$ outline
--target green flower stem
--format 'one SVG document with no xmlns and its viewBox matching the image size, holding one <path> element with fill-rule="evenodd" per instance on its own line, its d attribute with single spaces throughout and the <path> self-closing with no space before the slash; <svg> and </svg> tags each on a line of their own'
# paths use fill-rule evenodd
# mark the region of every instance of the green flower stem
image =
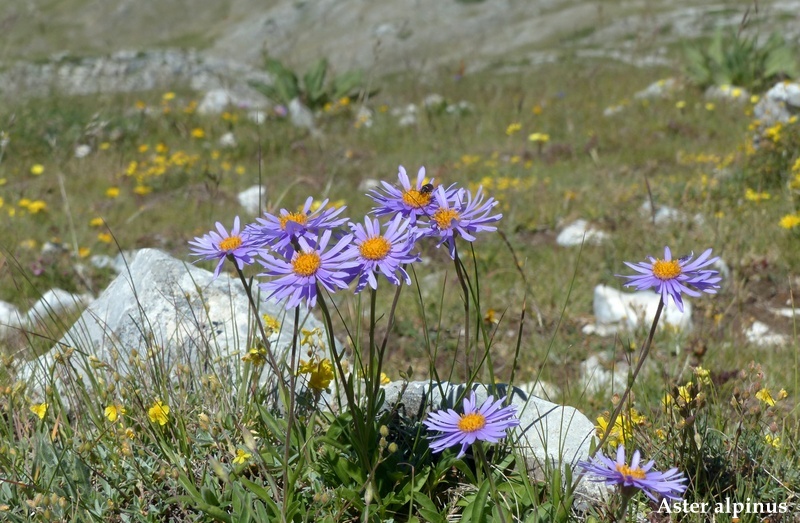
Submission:
<svg viewBox="0 0 800 523">
<path fill-rule="evenodd" d="M 490 486 L 492 501 L 497 502 L 498 497 L 495 483 L 490 464 L 485 454 L 482 443 L 481 441 L 477 441 L 472 445 L 479 462 L 480 460 L 480 465 L 476 467 L 478 483 L 480 483 L 480 469 L 483 467 Z M 502 510 L 498 510 L 498 514 L 500 517 L 500 523 L 507 523 L 504 514 Z"/>
<path fill-rule="evenodd" d="M 288 492 L 293 488 L 289 481 L 289 462 L 293 427 L 295 419 L 296 387 L 297 372 L 295 367 L 296 363 L 300 317 L 299 306 L 295 307 L 294 325 L 289 366 L 289 401 L 287 421 L 287 430 L 286 439 L 284 443 L 284 453 L 282 466 L 283 484 L 284 492 L 281 513 L 281 517 L 282 523 L 288 523 L 289 502 L 291 497 Z"/>
</svg>

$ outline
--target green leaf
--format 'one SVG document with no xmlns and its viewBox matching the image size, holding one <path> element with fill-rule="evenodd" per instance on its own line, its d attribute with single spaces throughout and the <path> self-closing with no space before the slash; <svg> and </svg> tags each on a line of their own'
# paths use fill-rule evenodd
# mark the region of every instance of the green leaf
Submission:
<svg viewBox="0 0 800 523">
<path fill-rule="evenodd" d="M 328 61 L 324 58 L 320 58 L 314 65 L 305 75 L 303 80 L 308 106 L 316 106 L 325 103 L 326 94 L 324 84 L 328 67 Z"/>
<path fill-rule="evenodd" d="M 484 523 L 485 519 L 485 512 L 489 495 L 490 484 L 488 480 L 484 480 L 474 498 L 470 512 L 471 520 L 477 523 Z M 465 514 L 469 508 L 469 507 L 465 510 Z"/>
</svg>

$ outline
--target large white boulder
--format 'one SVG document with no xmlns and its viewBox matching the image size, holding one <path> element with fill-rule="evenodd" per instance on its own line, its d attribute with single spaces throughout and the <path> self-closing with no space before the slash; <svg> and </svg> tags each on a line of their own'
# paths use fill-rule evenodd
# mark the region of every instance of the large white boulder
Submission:
<svg viewBox="0 0 800 523">
<path fill-rule="evenodd" d="M 53 383 L 63 392 L 65 384 L 81 378 L 87 385 L 98 376 L 98 368 L 112 368 L 122 375 L 138 371 L 133 363 L 137 358 L 173 377 L 178 365 L 185 365 L 199 375 L 215 374 L 222 383 L 235 384 L 241 377 L 241 359 L 253 345 L 255 330 L 253 317 L 244 288 L 240 281 L 223 273 L 215 280 L 211 272 L 195 267 L 155 249 L 142 249 L 136 253 L 130 264 L 86 310 L 53 349 L 36 359 L 19 366 L 16 379 L 27 380 L 34 391 L 40 392 Z M 288 314 L 280 304 L 261 300 L 256 297 L 260 314 L 267 314 L 279 320 L 282 328 L 268 339 L 278 361 L 283 361 L 290 346 L 294 327 L 293 314 Z M 303 313 L 300 318 L 303 328 L 321 327 L 321 323 L 308 313 Z M 75 349 L 67 364 L 56 363 L 56 356 L 71 347 Z M 274 376 L 266 365 L 260 379 L 262 385 Z M 147 386 L 152 373 L 139 373 L 142 386 Z"/>
<path fill-rule="evenodd" d="M 621 329 L 634 330 L 641 326 L 649 326 L 653 320 L 661 299 L 660 295 L 649 291 L 642 291 L 631 293 L 625 293 L 604 285 L 597 285 L 594 291 L 593 307 L 596 324 L 585 326 L 582 331 L 586 334 L 598 334 L 602 336 L 613 335 Z M 669 325 L 677 330 L 686 331 L 691 330 L 691 320 L 692 306 L 684 297 L 683 304 L 684 312 L 679 311 L 671 301 L 664 307 L 659 323 L 660 327 Z"/>
</svg>

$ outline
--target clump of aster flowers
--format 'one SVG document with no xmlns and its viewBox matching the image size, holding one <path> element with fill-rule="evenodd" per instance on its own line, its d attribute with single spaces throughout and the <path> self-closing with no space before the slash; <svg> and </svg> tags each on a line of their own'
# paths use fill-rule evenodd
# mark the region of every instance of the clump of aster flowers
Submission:
<svg viewBox="0 0 800 523">
<path fill-rule="evenodd" d="M 430 447 L 435 452 L 440 452 L 450 447 L 461 445 L 457 458 L 463 457 L 468 447 L 474 443 L 481 441 L 496 443 L 505 438 L 507 430 L 520 424 L 519 420 L 516 416 L 516 407 L 512 405 L 503 406 L 504 399 L 494 400 L 493 396 L 489 396 L 480 407 L 476 406 L 476 393 L 472 390 L 469 396 L 464 399 L 463 406 L 463 413 L 459 413 L 452 409 L 442 410 L 431 412 L 423 424 L 430 430 L 441 433 L 430 437 L 431 442 Z"/>
<path fill-rule="evenodd" d="M 652 288 L 661 295 L 663 304 L 666 305 L 670 297 L 681 312 L 683 311 L 682 294 L 697 297 L 701 296 L 700 292 L 714 294 L 719 287 L 720 277 L 718 271 L 705 269 L 718 261 L 719 257 L 711 258 L 712 249 L 708 249 L 694 260 L 692 254 L 674 260 L 669 247 L 665 247 L 664 258 L 660 259 L 649 257 L 647 262 L 633 263 L 624 263 L 639 274 L 623 276 L 629 280 L 625 285 L 641 290 Z"/>
</svg>

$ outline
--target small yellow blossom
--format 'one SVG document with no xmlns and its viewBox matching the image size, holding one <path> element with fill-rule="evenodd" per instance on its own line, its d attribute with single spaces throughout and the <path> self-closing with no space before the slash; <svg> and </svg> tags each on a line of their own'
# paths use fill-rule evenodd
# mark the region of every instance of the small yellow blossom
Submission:
<svg viewBox="0 0 800 523">
<path fill-rule="evenodd" d="M 43 165 L 39 164 L 34 164 L 30 169 L 31 174 L 37 176 L 41 175 L 44 171 L 45 170 Z"/>
<path fill-rule="evenodd" d="M 757 104 L 760 99 L 759 95 L 753 94 L 752 96 L 751 94 L 750 100 L 751 104 Z"/>
<path fill-rule="evenodd" d="M 36 200 L 34 201 L 30 201 L 26 206 L 27 210 L 32 214 L 36 214 L 47 209 L 47 203 L 41 200 Z"/>
<path fill-rule="evenodd" d="M 205 131 L 201 128 L 194 128 L 191 133 L 191 136 L 195 138 L 201 139 L 205 137 Z"/>
<path fill-rule="evenodd" d="M 279 330 L 280 326 L 280 322 L 275 318 L 267 314 L 262 314 L 262 318 L 266 327 L 268 331 L 274 332 Z"/>
<path fill-rule="evenodd" d="M 311 389 L 318 391 L 327 389 L 334 377 L 332 364 L 330 360 L 326 358 L 316 363 L 312 361 L 310 362 L 301 361 L 300 367 L 297 374 L 310 374 L 308 385 Z"/>
<path fill-rule="evenodd" d="M 138 150 L 140 153 L 144 153 L 148 151 L 149 149 L 149 145 L 147 144 L 141 144 L 140 146 L 139 144 Z"/>
<path fill-rule="evenodd" d="M 765 200 L 769 200 L 772 196 L 767 192 L 757 192 L 750 188 L 746 188 L 745 197 L 748 201 L 752 201 L 757 203 Z"/>
<path fill-rule="evenodd" d="M 249 362 L 254 366 L 263 366 L 266 362 L 266 349 L 263 347 L 251 348 L 246 355 L 242 357 L 242 361 Z"/>
<path fill-rule="evenodd" d="M 106 190 L 105 195 L 109 198 L 113 199 L 118 197 L 120 193 L 120 189 L 117 187 L 111 187 Z"/>
<path fill-rule="evenodd" d="M 782 400 L 788 397 L 788 393 L 787 392 L 785 389 L 781 389 L 778 394 L 778 400 Z"/>
<path fill-rule="evenodd" d="M 381 385 L 387 385 L 392 382 L 391 381 L 391 380 L 386 373 L 382 372 L 381 371 L 380 381 Z"/>
<path fill-rule="evenodd" d="M 41 403 L 39 404 L 35 404 L 30 406 L 30 411 L 37 415 L 42 420 L 45 416 L 49 405 L 46 403 Z"/>
<path fill-rule="evenodd" d="M 102 150 L 107 150 L 110 148 L 111 144 L 108 142 L 103 142 L 99 145 L 99 149 Z"/>
<path fill-rule="evenodd" d="M 710 112 L 715 110 L 715 104 L 710 102 L 709 102 L 705 104 L 705 109 Z"/>
<path fill-rule="evenodd" d="M 800 215 L 792 214 L 786 215 L 780 220 L 780 227 L 787 229 L 792 229 L 800 225 Z"/>
<path fill-rule="evenodd" d="M 170 91 L 171 92 L 167 92 L 162 95 L 162 100 L 167 101 L 173 100 L 175 97 L 176 96 L 175 93 Z"/>
<path fill-rule="evenodd" d="M 680 399 L 687 404 L 692 401 L 691 389 L 693 385 L 693 382 L 688 382 L 685 386 L 678 387 L 678 399 Z"/>
<path fill-rule="evenodd" d="M 542 106 L 538 104 L 536 105 L 534 105 L 532 109 L 532 113 L 535 115 L 539 115 L 542 114 L 543 110 Z"/>
<path fill-rule="evenodd" d="M 766 404 L 771 407 L 775 405 L 776 403 L 769 390 L 765 386 L 755 394 L 756 398 L 760 400 Z"/>
<path fill-rule="evenodd" d="M 134 105 L 137 110 L 144 110 L 147 106 L 145 102 L 140 100 L 137 100 Z"/>
<path fill-rule="evenodd" d="M 22 240 L 19 244 L 20 247 L 27 250 L 31 250 L 36 248 L 37 244 L 37 242 L 33 239 L 25 239 L 27 240 Z"/>
<path fill-rule="evenodd" d="M 235 458 L 233 459 L 233 463 L 236 464 L 244 464 L 248 459 L 252 457 L 253 456 L 249 453 L 241 449 L 238 449 Z"/>
<path fill-rule="evenodd" d="M 136 186 L 133 190 L 134 193 L 143 196 L 148 194 L 152 192 L 152 188 L 148 186 L 142 185 L 141 184 Z"/>
<path fill-rule="evenodd" d="M 510 136 L 521 130 L 522 127 L 520 123 L 516 122 L 509 124 L 506 130 L 506 135 Z"/>
<path fill-rule="evenodd" d="M 343 97 L 338 100 L 338 104 L 344 107 L 350 105 L 350 98 L 346 96 L 344 97 Z"/>
<path fill-rule="evenodd" d="M 115 422 L 118 418 L 126 413 L 126 409 L 122 405 L 118 404 L 112 404 L 107 406 L 104 410 L 104 414 L 107 419 L 112 422 Z"/>
<path fill-rule="evenodd" d="M 165 404 L 160 400 L 158 400 L 152 405 L 148 411 L 148 417 L 152 423 L 157 423 L 162 426 L 167 423 L 170 410 L 169 406 Z"/>
<path fill-rule="evenodd" d="M 680 110 L 680 109 L 684 109 L 686 106 L 686 102 L 683 100 L 679 100 L 681 101 L 676 102 L 675 107 Z"/>
<path fill-rule="evenodd" d="M 104 221 L 102 217 L 96 217 L 91 219 L 89 223 L 90 227 L 100 227 L 104 225 Z"/>
<path fill-rule="evenodd" d="M 634 425 L 642 425 L 646 420 L 644 416 L 640 414 L 632 407 L 629 411 L 620 413 L 616 419 L 607 441 L 612 447 L 624 443 L 632 438 Z M 598 437 L 603 438 L 608 428 L 610 414 L 605 414 L 597 418 L 597 423 L 596 428 Z"/>
<path fill-rule="evenodd" d="M 235 169 L 235 171 L 237 175 L 241 175 L 245 174 L 246 170 L 244 166 L 240 165 L 237 165 Z"/>
<path fill-rule="evenodd" d="M 90 248 L 86 247 L 80 247 L 78 250 L 78 256 L 81 258 L 85 258 L 89 256 L 91 252 Z"/>
<path fill-rule="evenodd" d="M 765 434 L 765 442 L 769 445 L 777 449 L 781 449 L 781 444 L 780 437 L 776 436 L 772 436 L 771 434 L 767 434 L 766 436 Z"/>
<path fill-rule="evenodd" d="M 107 243 L 108 244 L 112 242 L 112 235 L 108 233 L 99 233 L 97 236 L 97 240 L 103 243 Z"/>
<path fill-rule="evenodd" d="M 529 135 L 528 139 L 532 142 L 547 143 L 550 139 L 549 134 L 536 132 Z"/>
<path fill-rule="evenodd" d="M 710 371 L 699 366 L 694 369 L 694 373 L 698 378 L 701 383 L 707 385 L 711 383 L 710 375 Z"/>
</svg>

